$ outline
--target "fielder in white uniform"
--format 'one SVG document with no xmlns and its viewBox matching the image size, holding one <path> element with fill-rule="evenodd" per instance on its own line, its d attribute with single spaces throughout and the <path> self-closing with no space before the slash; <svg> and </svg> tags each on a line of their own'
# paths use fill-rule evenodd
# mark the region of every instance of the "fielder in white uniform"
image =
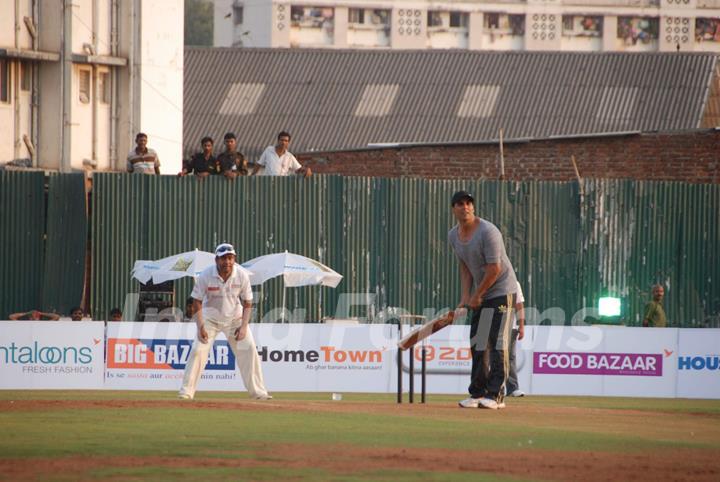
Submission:
<svg viewBox="0 0 720 482">
<path fill-rule="evenodd" d="M 524 303 L 525 301 L 520 283 L 518 281 L 517 288 L 515 309 L 513 313 L 513 327 L 511 335 L 509 353 L 509 372 L 506 386 L 507 396 L 514 397 L 523 397 L 525 394 L 519 387 L 516 365 L 516 341 L 524 338 L 525 317 L 524 312 Z"/>
<path fill-rule="evenodd" d="M 200 376 L 207 363 L 209 352 L 218 333 L 223 331 L 234 354 L 244 383 L 251 398 L 262 400 L 272 399 L 265 388 L 260 361 L 252 334 L 248 327 L 252 309 L 252 294 L 248 272 L 235 263 L 236 253 L 232 245 L 223 242 L 215 250 L 215 266 L 210 266 L 199 275 L 191 295 L 193 299 L 197 329 L 197 337 L 193 344 L 185 370 L 182 386 L 179 393 L 180 399 L 193 399 Z"/>
</svg>

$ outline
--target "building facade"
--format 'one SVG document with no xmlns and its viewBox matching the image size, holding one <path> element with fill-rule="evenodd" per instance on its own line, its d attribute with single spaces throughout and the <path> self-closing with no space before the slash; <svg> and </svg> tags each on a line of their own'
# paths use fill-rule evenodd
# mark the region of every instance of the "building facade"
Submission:
<svg viewBox="0 0 720 482">
<path fill-rule="evenodd" d="M 0 163 L 67 172 L 79 170 L 125 170 L 126 155 L 134 145 L 135 133 L 142 131 L 148 133 L 150 146 L 159 152 L 163 172 L 177 172 L 181 166 L 182 137 L 183 1 L 179 0 L 156 2 L 145 0 L 0 0 Z"/>
<path fill-rule="evenodd" d="M 215 0 L 214 27 L 214 47 L 379 48 L 406 49 L 534 50 L 601 51 L 705 51 L 720 52 L 720 0 L 461 0 L 457 1 L 399 0 L 384 2 L 369 0 L 268 0 L 258 1 L 236 0 Z"/>
</svg>

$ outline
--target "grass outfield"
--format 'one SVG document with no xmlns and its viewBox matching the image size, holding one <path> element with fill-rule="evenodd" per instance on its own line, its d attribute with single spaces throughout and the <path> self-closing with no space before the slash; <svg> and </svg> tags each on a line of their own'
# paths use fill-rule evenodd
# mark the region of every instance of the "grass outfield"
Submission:
<svg viewBox="0 0 720 482">
<path fill-rule="evenodd" d="M 170 392 L 69 391 L 0 391 L 0 480 L 39 479 L 67 480 L 109 478 L 116 480 L 221 480 L 241 478 L 255 480 L 382 480 L 568 480 L 720 480 L 720 400 L 695 400 L 533 396 L 509 400 L 506 410 L 459 409 L 456 404 L 459 397 L 430 395 L 428 405 L 396 405 L 394 395 L 344 394 L 343 401 L 332 401 L 329 393 L 279 393 L 273 401 L 249 401 L 243 393 L 199 392 L 195 401 L 180 401 Z"/>
</svg>

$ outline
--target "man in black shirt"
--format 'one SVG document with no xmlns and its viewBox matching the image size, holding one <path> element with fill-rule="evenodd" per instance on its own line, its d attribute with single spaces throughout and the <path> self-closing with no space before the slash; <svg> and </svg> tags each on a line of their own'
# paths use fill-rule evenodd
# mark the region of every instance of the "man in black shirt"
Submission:
<svg viewBox="0 0 720 482">
<path fill-rule="evenodd" d="M 183 177 L 190 173 L 194 173 L 197 177 L 202 178 L 212 174 L 220 174 L 219 170 L 216 164 L 217 161 L 213 154 L 213 146 L 214 142 L 211 137 L 204 137 L 201 141 L 202 151 L 193 155 L 189 162 L 185 163 L 182 170 L 177 176 Z"/>
<path fill-rule="evenodd" d="M 238 176 L 243 176 L 248 175 L 247 161 L 243 155 L 236 151 L 237 146 L 237 142 L 235 134 L 230 132 L 225 134 L 224 139 L 226 150 L 218 156 L 217 160 L 220 168 L 220 173 L 231 180 Z"/>
</svg>

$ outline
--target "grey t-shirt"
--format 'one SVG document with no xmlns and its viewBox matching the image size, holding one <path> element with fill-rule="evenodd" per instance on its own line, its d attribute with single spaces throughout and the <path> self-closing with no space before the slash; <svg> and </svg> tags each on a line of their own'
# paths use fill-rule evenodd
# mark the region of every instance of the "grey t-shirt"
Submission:
<svg viewBox="0 0 720 482">
<path fill-rule="evenodd" d="M 465 264 L 472 275 L 473 281 L 473 292 L 484 277 L 485 271 L 484 266 L 490 264 L 501 263 L 501 272 L 494 284 L 483 294 L 483 299 L 489 299 L 517 292 L 517 281 L 513 267 L 507 256 L 502 236 L 498 228 L 488 221 L 480 218 L 480 222 L 471 239 L 466 242 L 460 241 L 458 234 L 458 225 L 454 226 L 448 233 L 448 240 L 457 258 Z"/>
</svg>

